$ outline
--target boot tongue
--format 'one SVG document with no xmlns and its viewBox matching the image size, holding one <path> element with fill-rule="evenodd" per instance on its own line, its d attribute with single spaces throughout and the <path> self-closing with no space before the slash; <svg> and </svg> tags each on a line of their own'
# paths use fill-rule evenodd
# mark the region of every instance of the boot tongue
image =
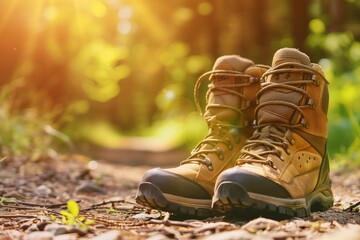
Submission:
<svg viewBox="0 0 360 240">
<path fill-rule="evenodd" d="M 292 62 L 299 63 L 300 63 L 307 66 L 311 64 L 309 57 L 305 54 L 296 49 L 292 48 L 283 48 L 279 50 L 274 54 L 274 55 L 272 63 L 272 67 L 278 66 L 279 64 Z"/>
<path fill-rule="evenodd" d="M 257 120 L 259 125 L 268 124 L 295 124 L 298 120 L 299 114 L 296 114 L 294 108 L 280 104 L 275 104 L 273 105 L 269 105 L 262 107 L 259 111 Z M 298 63 L 309 66 L 311 62 L 308 56 L 296 49 L 290 48 L 284 48 L 277 51 L 273 57 L 272 68 L 288 62 L 283 68 L 292 68 L 297 66 L 290 65 L 292 63 Z M 260 104 L 265 102 L 269 102 L 273 101 L 291 103 L 297 105 L 299 105 L 304 95 L 296 91 L 280 87 L 278 88 L 273 88 L 270 90 L 263 93 L 258 100 Z M 300 72 L 293 72 L 287 71 L 287 72 L 276 74 L 272 74 L 267 77 L 266 82 L 274 82 L 279 83 L 293 81 L 297 81 L 306 78 L 305 74 Z"/>
<path fill-rule="evenodd" d="M 239 108 L 241 103 L 241 98 L 238 96 L 227 91 L 220 90 L 225 88 L 234 91 L 241 91 L 241 89 L 228 86 L 233 84 L 240 83 L 241 79 L 238 77 L 226 75 L 220 73 L 218 74 L 214 73 L 210 78 L 210 86 L 212 85 L 216 88 L 211 90 L 208 96 L 207 103 L 209 105 L 215 104 L 216 105 L 230 106 L 231 107 Z M 240 73 L 245 71 L 246 69 L 254 64 L 251 60 L 234 55 L 227 55 L 221 57 L 217 59 L 213 67 L 213 70 L 227 71 L 236 71 Z M 206 111 L 204 115 L 207 121 L 213 121 L 215 117 L 219 121 L 231 124 L 235 124 L 239 120 L 239 115 L 236 111 L 229 109 L 225 108 L 221 108 L 207 107 Z"/>
</svg>

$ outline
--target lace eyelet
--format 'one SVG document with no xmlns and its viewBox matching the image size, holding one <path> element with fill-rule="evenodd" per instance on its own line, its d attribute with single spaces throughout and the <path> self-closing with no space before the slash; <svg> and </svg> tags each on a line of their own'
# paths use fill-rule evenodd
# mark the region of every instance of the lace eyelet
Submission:
<svg viewBox="0 0 360 240">
<path fill-rule="evenodd" d="M 225 141 L 227 146 L 229 150 L 232 150 L 233 148 L 233 146 L 231 142 L 228 138 L 225 138 Z"/>
<path fill-rule="evenodd" d="M 304 118 L 301 119 L 301 123 L 305 128 L 309 128 L 309 125 L 306 119 Z"/>
<path fill-rule="evenodd" d="M 274 165 L 273 161 L 269 160 L 268 161 L 267 159 L 265 163 L 274 169 L 277 170 L 276 166 Z"/>
<path fill-rule="evenodd" d="M 204 163 L 210 171 L 213 171 L 214 169 L 212 165 L 212 163 L 209 157 L 207 155 L 204 159 Z"/>
<path fill-rule="evenodd" d="M 311 109 L 315 109 L 316 107 L 316 105 L 312 99 L 309 99 L 307 104 L 308 104 Z"/>
<path fill-rule="evenodd" d="M 219 158 L 221 161 L 224 160 L 224 157 L 222 153 L 218 153 L 220 154 L 217 154 Z"/>
<path fill-rule="evenodd" d="M 217 155 L 220 160 L 224 160 L 224 157 L 221 149 L 217 147 L 215 148 L 216 152 Z"/>
<path fill-rule="evenodd" d="M 317 77 L 317 75 L 312 75 L 312 78 L 311 78 L 314 82 L 315 85 L 318 86 L 320 85 L 320 81 Z"/>
<path fill-rule="evenodd" d="M 287 147 L 286 152 L 289 156 L 291 153 L 291 152 Z"/>
</svg>

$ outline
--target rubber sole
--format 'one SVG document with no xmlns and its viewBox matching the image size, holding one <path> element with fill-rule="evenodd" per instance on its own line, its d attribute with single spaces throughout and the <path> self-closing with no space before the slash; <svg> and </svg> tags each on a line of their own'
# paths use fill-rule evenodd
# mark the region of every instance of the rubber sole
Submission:
<svg viewBox="0 0 360 240">
<path fill-rule="evenodd" d="M 258 212 L 270 214 L 275 214 L 290 217 L 304 217 L 309 216 L 312 211 L 324 211 L 333 206 L 333 195 L 330 186 L 324 186 L 317 189 L 305 197 L 296 199 L 288 199 L 272 197 L 260 194 L 248 192 L 239 184 L 229 181 L 223 181 L 218 187 L 213 198 L 213 208 L 220 212 L 227 213 L 240 212 L 248 214 L 252 212 Z"/>
<path fill-rule="evenodd" d="M 163 193 L 157 186 L 149 182 L 142 182 L 139 186 L 136 198 L 135 197 L 136 202 L 144 206 L 151 208 L 170 212 L 178 215 L 182 215 L 195 217 L 200 218 L 206 218 L 215 216 L 219 214 L 218 212 L 214 211 L 211 207 L 212 199 L 196 199 L 186 198 L 168 194 Z"/>
</svg>

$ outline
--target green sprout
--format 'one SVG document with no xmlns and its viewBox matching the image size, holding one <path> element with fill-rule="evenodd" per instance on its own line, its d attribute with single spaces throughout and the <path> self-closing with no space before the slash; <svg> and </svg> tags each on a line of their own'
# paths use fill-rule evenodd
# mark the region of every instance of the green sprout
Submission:
<svg viewBox="0 0 360 240">
<path fill-rule="evenodd" d="M 0 197 L 0 205 L 4 205 L 2 204 L 7 203 L 16 202 L 16 198 L 11 197 L 7 198 L 9 197 Z"/>
<path fill-rule="evenodd" d="M 83 216 L 79 215 L 80 211 L 80 208 L 77 202 L 73 200 L 69 200 L 68 202 L 67 200 L 67 210 L 62 210 L 59 212 L 61 216 L 61 220 L 63 224 L 65 224 L 69 226 L 76 226 L 80 228 L 81 229 L 85 230 L 87 229 L 89 225 L 95 224 L 94 220 L 87 219 Z M 55 216 L 51 216 L 51 220 L 56 221 L 58 220 Z"/>
</svg>

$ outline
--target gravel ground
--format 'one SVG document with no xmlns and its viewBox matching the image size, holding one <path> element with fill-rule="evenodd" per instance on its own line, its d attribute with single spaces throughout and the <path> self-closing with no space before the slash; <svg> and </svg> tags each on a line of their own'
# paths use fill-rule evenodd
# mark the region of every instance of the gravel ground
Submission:
<svg viewBox="0 0 360 240">
<path fill-rule="evenodd" d="M 206 219 L 191 219 L 179 216 L 173 216 L 166 212 L 147 209 L 135 203 L 134 199 L 137 186 L 143 174 L 151 166 L 131 166 L 109 162 L 91 161 L 86 157 L 78 155 L 69 155 L 56 158 L 43 158 L 35 160 L 29 160 L 22 157 L 4 160 L 0 164 L 0 240 L 15 239 L 23 240 L 40 239 L 53 239 L 57 240 L 76 239 L 149 239 L 153 240 L 168 239 L 274 239 L 278 240 L 301 239 L 360 239 L 360 215 L 359 211 L 360 189 L 360 170 L 344 171 L 336 171 L 332 173 L 333 189 L 335 196 L 335 206 L 326 212 L 314 212 L 307 218 L 280 219 L 257 217 L 250 219 L 245 219 L 238 216 L 222 216 Z M 79 214 L 75 213 L 66 206 L 69 199 L 75 200 L 79 208 Z"/>
</svg>

